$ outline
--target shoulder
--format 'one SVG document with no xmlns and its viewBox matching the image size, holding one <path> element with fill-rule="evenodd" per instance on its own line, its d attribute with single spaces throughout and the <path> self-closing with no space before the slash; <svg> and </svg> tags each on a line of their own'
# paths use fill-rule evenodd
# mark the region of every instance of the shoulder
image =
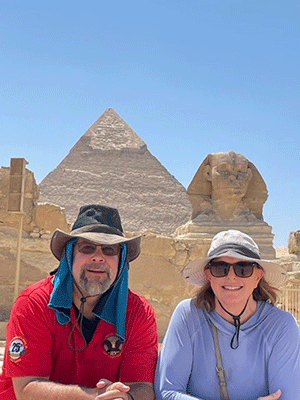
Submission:
<svg viewBox="0 0 300 400">
<path fill-rule="evenodd" d="M 53 287 L 52 281 L 53 277 L 49 276 L 44 279 L 37 282 L 29 286 L 20 293 L 15 302 L 13 306 L 12 313 L 15 313 L 21 310 L 27 310 L 27 312 L 33 311 L 32 308 L 39 307 L 43 307 L 48 305 L 48 304 Z"/>
<path fill-rule="evenodd" d="M 189 299 L 182 300 L 176 307 L 174 311 L 174 314 L 178 314 L 186 316 L 186 317 L 198 315 L 203 315 L 203 310 L 199 309 L 195 304 L 194 299 L 189 298 Z"/>
<path fill-rule="evenodd" d="M 143 296 L 129 289 L 128 294 L 128 299 L 127 312 L 130 313 L 137 313 L 137 312 L 151 315 L 155 315 L 155 311 L 154 308 L 147 299 Z"/>
<path fill-rule="evenodd" d="M 273 323 L 278 323 L 283 326 L 284 325 L 293 325 L 297 326 L 297 322 L 294 316 L 290 313 L 276 306 L 269 303 L 263 302 L 264 303 L 262 309 L 262 315 L 266 316 L 270 321 L 271 319 Z"/>
<path fill-rule="evenodd" d="M 171 318 L 171 325 L 183 325 L 190 328 L 188 330 L 194 330 L 198 328 L 205 323 L 206 319 L 205 316 L 204 311 L 196 306 L 193 299 L 185 299 L 178 304 L 175 309 Z"/>
<path fill-rule="evenodd" d="M 286 338 L 289 340 L 299 339 L 299 327 L 297 322 L 294 316 L 290 313 L 275 306 L 268 303 L 262 304 L 261 320 L 262 326 L 264 333 L 265 337 L 271 340 L 277 341 Z"/>
<path fill-rule="evenodd" d="M 129 289 L 128 298 L 126 320 L 127 337 L 129 337 L 134 341 L 140 342 L 141 340 L 145 340 L 146 342 L 153 341 L 155 344 L 157 340 L 157 333 L 156 314 L 154 309 L 147 299 L 140 295 L 130 290 Z"/>
</svg>

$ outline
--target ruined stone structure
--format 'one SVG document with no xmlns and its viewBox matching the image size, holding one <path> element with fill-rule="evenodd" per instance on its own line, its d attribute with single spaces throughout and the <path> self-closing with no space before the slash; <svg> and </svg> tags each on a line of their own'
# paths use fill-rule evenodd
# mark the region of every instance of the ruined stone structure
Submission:
<svg viewBox="0 0 300 400">
<path fill-rule="evenodd" d="M 32 230 L 35 226 L 34 217 L 34 205 L 39 197 L 39 189 L 36 183 L 33 172 L 27 169 L 26 170 L 25 179 L 24 202 L 24 230 L 28 231 Z M 0 220 L 2 225 L 17 227 L 19 226 L 19 215 L 16 213 L 7 213 L 8 205 L 9 182 L 10 172 L 10 167 L 1 167 L 0 170 Z"/>
<path fill-rule="evenodd" d="M 61 207 L 46 203 L 37 205 L 40 193 L 33 172 L 26 168 L 25 173 L 24 208 L 24 215 L 23 230 L 33 237 L 38 237 L 42 235 L 50 235 L 54 229 L 58 228 L 69 231 L 70 227 L 67 222 L 65 212 Z M 8 201 L 9 185 L 10 167 L 0 167 L 0 225 L 10 227 L 19 227 L 19 219 L 20 217 L 18 213 L 8 212 Z"/>
<path fill-rule="evenodd" d="M 290 254 L 294 254 L 300 256 L 300 230 L 295 230 L 297 231 L 291 231 L 289 236 L 288 245 L 288 249 Z"/>
<path fill-rule="evenodd" d="M 238 229 L 252 236 L 259 246 L 263 258 L 271 259 L 275 258 L 275 251 L 273 247 L 273 239 L 272 228 L 263 220 L 262 209 L 268 195 L 266 184 L 256 167 L 241 154 L 230 151 L 209 154 L 202 163 L 191 182 L 187 190 L 193 209 L 192 220 L 177 229 L 175 233 L 175 237 L 189 237 L 197 240 L 201 238 L 212 238 L 218 231 L 229 229 Z"/>
<path fill-rule="evenodd" d="M 146 144 L 114 110 L 109 108 L 102 115 L 87 131 L 74 146 L 64 160 L 51 172 L 47 175 L 40 185 L 40 200 L 56 204 L 65 208 L 68 219 L 71 223 L 75 221 L 80 205 L 93 203 L 109 205 L 118 208 L 122 216 L 123 228 L 128 231 L 146 229 L 150 229 L 159 232 L 172 233 L 177 227 L 190 220 L 192 208 L 185 189 L 162 165 L 149 151 Z"/>
</svg>

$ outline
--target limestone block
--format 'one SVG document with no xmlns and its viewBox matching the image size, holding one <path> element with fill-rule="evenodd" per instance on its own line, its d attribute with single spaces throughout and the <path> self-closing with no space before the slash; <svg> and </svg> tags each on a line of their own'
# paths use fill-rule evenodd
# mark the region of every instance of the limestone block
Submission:
<svg viewBox="0 0 300 400">
<path fill-rule="evenodd" d="M 189 258 L 189 250 L 185 243 L 179 241 L 175 241 L 175 245 L 176 253 L 174 259 L 175 266 L 176 265 L 181 267 L 183 266 L 188 262 Z"/>
<path fill-rule="evenodd" d="M 49 240 L 33 239 L 26 233 L 24 232 L 21 242 L 20 279 L 19 291 L 31 284 L 43 278 L 48 275 L 49 271 L 53 270 L 57 265 L 57 261 L 50 251 L 49 244 Z M 0 321 L 8 318 L 13 301 L 16 267 L 17 229 L 10 227 L 1 227 L 0 230 L 0 314 Z"/>
<path fill-rule="evenodd" d="M 287 282 L 292 284 L 290 285 L 297 284 L 295 285 L 300 285 L 300 268 L 298 271 L 292 272 L 288 272 L 288 279 L 290 280 Z"/>
<path fill-rule="evenodd" d="M 3 341 L 6 339 L 6 332 L 7 326 L 7 322 L 0 322 L 0 340 Z M 0 374 L 1 372 L 1 367 L 0 369 Z"/>
<path fill-rule="evenodd" d="M 48 240 L 50 240 L 52 236 L 51 234 L 48 234 L 44 233 L 46 234 L 41 234 L 41 239 Z"/>
<path fill-rule="evenodd" d="M 39 238 L 40 236 L 41 235 L 37 232 L 32 232 L 31 234 L 30 232 L 30 237 L 34 239 L 35 238 Z"/>
<path fill-rule="evenodd" d="M 199 242 L 195 240 L 193 244 L 190 249 L 190 252 L 189 261 L 204 257 L 206 257 L 209 247 L 210 244 L 206 244 L 200 243 Z"/>
<path fill-rule="evenodd" d="M 0 299 L 1 303 L 0 312 L 0 321 L 8 321 L 12 305 L 14 300 L 13 296 L 14 290 L 14 285 L 12 284 L 8 285 L 0 284 Z"/>
<path fill-rule="evenodd" d="M 286 257 L 289 256 L 288 248 L 287 247 L 279 246 L 277 247 L 275 247 L 276 258 Z"/>
<path fill-rule="evenodd" d="M 18 236 L 18 229 L 16 228 L 11 227 L 7 226 L 1 226 L 0 224 L 0 230 L 1 246 L 4 245 L 5 241 L 10 241 L 9 237 L 10 238 L 17 238 Z M 22 238 L 28 238 L 29 236 L 29 234 L 23 230 L 22 233 Z"/>
<path fill-rule="evenodd" d="M 130 288 L 146 297 L 155 308 L 157 316 L 159 335 L 162 338 L 168 325 L 171 316 L 174 309 L 179 302 L 185 298 L 191 297 L 195 292 L 195 288 L 185 282 L 181 276 L 179 268 L 175 266 L 173 262 L 168 261 L 162 256 L 149 256 L 142 254 L 130 264 L 129 279 Z"/>
<path fill-rule="evenodd" d="M 290 254 L 293 254 L 300 255 L 300 230 L 295 230 L 297 231 L 291 231 L 289 236 L 288 243 L 288 250 Z"/>
<path fill-rule="evenodd" d="M 33 172 L 26 168 L 25 184 L 24 201 L 24 218 L 23 227 L 25 231 L 29 231 L 32 229 L 33 221 L 33 215 L 34 205 L 37 200 L 39 196 L 39 188 L 36 183 L 35 178 Z M 18 213 L 13 213 L 7 212 L 8 203 L 9 181 L 10 167 L 1 167 L 0 170 L 0 219 L 6 227 L 7 226 L 18 227 L 20 219 Z"/>
<path fill-rule="evenodd" d="M 0 280 L 1 284 L 5 285 L 14 284 L 15 279 L 16 267 L 16 259 L 15 254 L 2 248 L 1 247 L 0 259 L 0 263 L 2 267 L 0 269 Z M 43 278 L 46 274 L 43 272 L 36 266 L 28 264 L 23 260 L 21 254 L 20 269 L 20 285 L 27 286 L 32 283 L 38 280 Z M 2 304 L 1 301 L 0 299 L 0 304 Z"/>
<path fill-rule="evenodd" d="M 154 233 L 149 231 L 143 234 L 142 243 L 142 249 L 143 253 L 149 256 L 155 256 L 164 254 L 165 257 L 169 258 L 173 258 L 175 255 L 174 241 L 172 237 L 166 235 L 166 236 Z"/>
<path fill-rule="evenodd" d="M 34 215 L 35 225 L 45 231 L 53 232 L 54 230 L 58 228 L 66 232 L 70 232 L 70 226 L 68 225 L 64 209 L 60 207 L 53 204 L 47 203 L 40 203 L 35 206 Z"/>
</svg>

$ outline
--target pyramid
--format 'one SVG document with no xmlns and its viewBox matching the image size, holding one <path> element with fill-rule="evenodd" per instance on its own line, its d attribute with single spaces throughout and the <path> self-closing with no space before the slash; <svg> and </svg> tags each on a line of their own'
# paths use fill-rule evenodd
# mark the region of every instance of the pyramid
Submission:
<svg viewBox="0 0 300 400">
<path fill-rule="evenodd" d="M 70 224 L 75 221 L 80 206 L 93 203 L 107 205 L 118 208 L 121 216 L 124 231 L 139 231 L 145 229 L 153 230 L 158 232 L 173 233 L 176 228 L 185 223 L 191 218 L 192 208 L 185 189 L 149 151 L 146 144 L 120 116 L 114 109 L 108 108 L 77 142 L 58 166 L 44 178 L 40 185 L 40 195 L 39 202 L 50 202 L 65 208 L 67 217 Z"/>
</svg>

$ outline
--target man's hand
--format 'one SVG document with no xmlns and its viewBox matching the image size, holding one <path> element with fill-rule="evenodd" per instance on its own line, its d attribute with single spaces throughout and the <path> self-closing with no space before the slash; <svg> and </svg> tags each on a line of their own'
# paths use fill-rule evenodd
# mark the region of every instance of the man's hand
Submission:
<svg viewBox="0 0 300 400">
<path fill-rule="evenodd" d="M 280 389 L 279 388 L 276 392 L 269 395 L 267 396 L 261 397 L 257 400 L 275 400 L 280 399 L 281 395 L 282 394 Z"/>
<path fill-rule="evenodd" d="M 116 382 L 112 383 L 112 382 L 106 379 L 101 379 L 97 384 L 97 389 L 99 390 L 99 394 L 100 395 L 96 396 L 95 400 L 107 400 L 111 399 L 116 400 L 131 400 L 130 395 L 126 393 L 130 390 L 129 386 L 121 382 Z"/>
</svg>

